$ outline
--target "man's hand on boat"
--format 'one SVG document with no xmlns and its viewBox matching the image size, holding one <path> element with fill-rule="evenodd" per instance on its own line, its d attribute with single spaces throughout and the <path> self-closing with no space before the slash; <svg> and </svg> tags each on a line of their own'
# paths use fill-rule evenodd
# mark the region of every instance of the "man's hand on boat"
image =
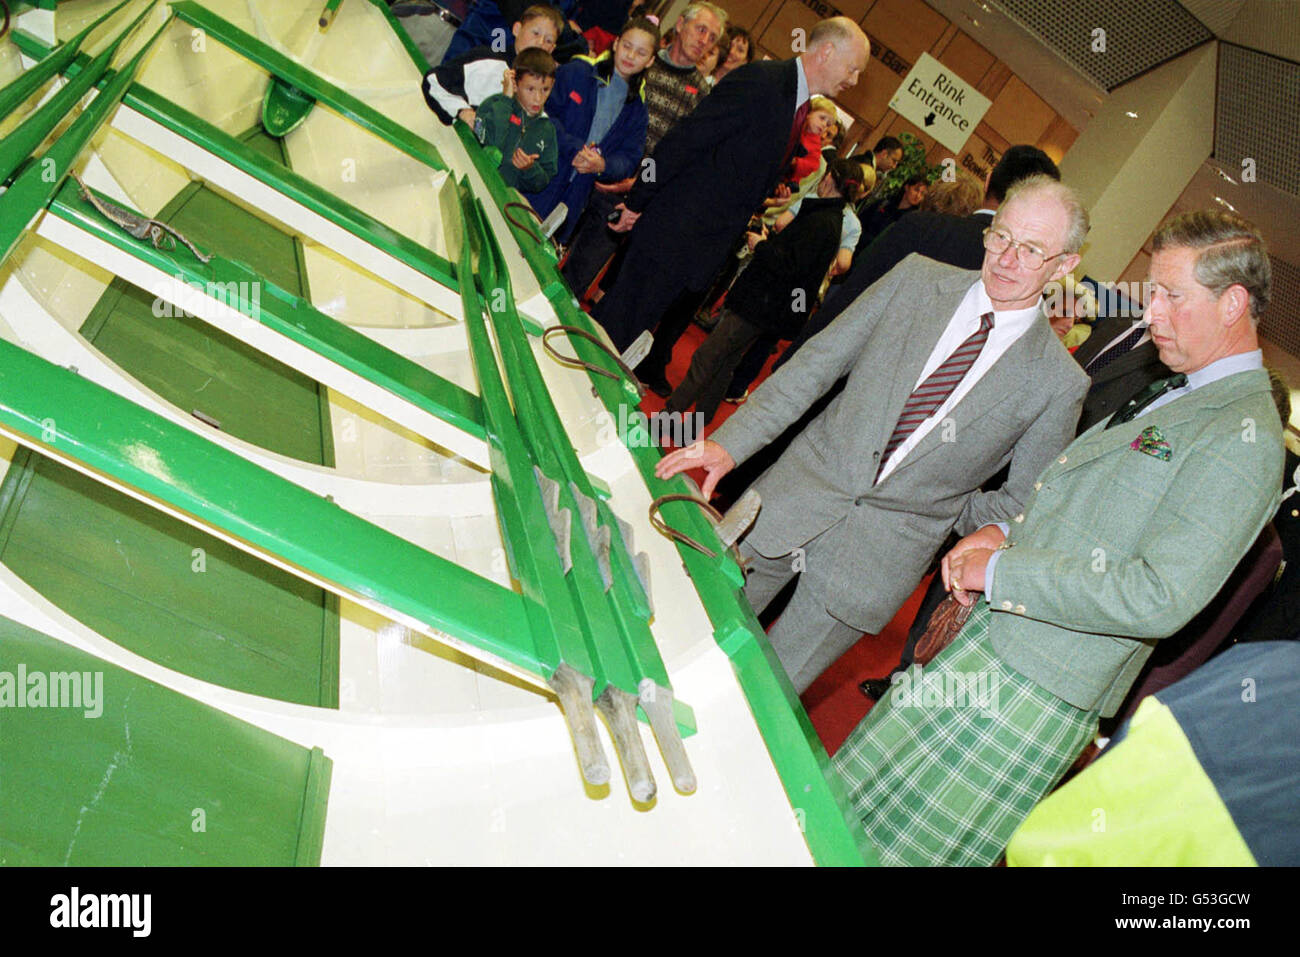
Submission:
<svg viewBox="0 0 1300 957">
<path fill-rule="evenodd" d="M 667 479 L 683 471 L 699 468 L 706 469 L 706 477 L 701 490 L 705 500 L 711 499 L 718 482 L 736 466 L 735 460 L 721 445 L 711 440 L 702 440 L 684 448 L 671 452 L 658 462 L 655 471 L 658 478 Z"/>
<path fill-rule="evenodd" d="M 472 108 L 466 108 L 459 111 L 457 115 L 459 119 L 472 129 L 476 120 L 476 110 Z"/>
<path fill-rule="evenodd" d="M 616 233 L 620 233 L 630 231 L 640 217 L 640 213 L 634 212 L 626 208 L 624 204 L 620 203 L 614 208 L 622 213 L 618 220 L 610 225 L 610 229 Z"/>
<path fill-rule="evenodd" d="M 517 147 L 512 157 L 512 165 L 519 170 L 525 170 L 531 167 L 538 158 L 540 154 L 533 154 L 525 153 L 522 149 Z"/>
</svg>

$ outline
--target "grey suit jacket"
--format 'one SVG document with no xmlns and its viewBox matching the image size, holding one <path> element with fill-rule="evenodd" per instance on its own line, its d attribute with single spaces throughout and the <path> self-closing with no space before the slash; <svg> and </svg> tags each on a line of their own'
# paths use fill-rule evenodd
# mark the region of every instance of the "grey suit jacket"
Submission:
<svg viewBox="0 0 1300 957">
<path fill-rule="evenodd" d="M 781 433 L 841 376 L 849 375 L 845 389 L 757 482 L 764 506 L 746 541 L 762 555 L 776 558 L 803 547 L 805 579 L 835 618 L 869 633 L 880 632 L 913 591 L 951 529 L 965 534 L 989 522 L 1005 521 L 1020 511 L 1036 476 L 1071 439 L 1088 380 L 1044 320 L 1022 335 L 950 412 L 878 485 L 873 483 L 880 458 L 923 366 L 978 272 L 959 269 L 913 254 L 884 276 L 772 377 L 713 436 L 739 463 Z M 1009 478 L 1002 488 L 985 494 L 979 487 L 1010 461 Z"/>
<path fill-rule="evenodd" d="M 1159 639 L 1177 632 L 1214 597 L 1276 509 L 1281 495 L 1283 452 L 1281 428 L 1265 371 L 1252 369 L 1212 382 L 1128 423 L 1107 430 L 1101 422 L 1073 442 L 1040 477 L 1022 514 L 1012 519 L 1008 550 L 1000 554 L 989 595 L 992 612 L 989 636 L 1000 657 L 1015 670 L 1076 707 L 1113 715 Z M 1169 447 L 1169 460 L 1142 452 L 1132 444 L 1150 427 Z"/>
</svg>

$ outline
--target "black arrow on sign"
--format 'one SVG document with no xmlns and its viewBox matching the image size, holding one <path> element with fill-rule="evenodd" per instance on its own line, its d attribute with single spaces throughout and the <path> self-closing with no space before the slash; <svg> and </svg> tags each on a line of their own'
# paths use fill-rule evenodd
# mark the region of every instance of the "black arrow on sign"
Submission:
<svg viewBox="0 0 1300 957">
<path fill-rule="evenodd" d="M 932 126 L 935 121 L 935 114 L 932 110 L 924 119 L 924 125 L 928 127 Z"/>
</svg>

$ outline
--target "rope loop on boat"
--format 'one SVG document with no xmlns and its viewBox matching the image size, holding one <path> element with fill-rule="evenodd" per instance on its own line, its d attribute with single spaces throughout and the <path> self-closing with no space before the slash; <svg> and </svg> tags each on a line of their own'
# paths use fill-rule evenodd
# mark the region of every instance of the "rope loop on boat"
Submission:
<svg viewBox="0 0 1300 957">
<path fill-rule="evenodd" d="M 609 356 L 622 372 L 636 387 L 638 397 L 644 396 L 644 388 L 633 372 L 623 361 L 620 355 L 612 350 L 606 343 L 597 336 L 579 327 L 568 325 L 555 325 L 546 330 L 542 337 L 542 344 L 547 353 L 558 362 L 569 367 L 584 369 L 618 381 L 620 376 L 603 367 L 577 357 L 571 357 L 561 354 L 550 344 L 549 339 L 553 334 L 562 332 L 582 338 L 590 342 Z"/>
<path fill-rule="evenodd" d="M 717 554 L 688 535 L 666 524 L 658 513 L 664 504 L 675 501 L 682 501 L 696 504 L 712 516 L 716 521 L 721 522 L 724 518 L 713 505 L 693 495 L 682 493 L 673 493 L 661 496 L 653 500 L 649 508 L 649 521 L 655 529 L 673 541 L 689 546 L 710 558 L 716 558 Z"/>
<path fill-rule="evenodd" d="M 543 221 L 541 216 L 527 203 L 513 201 L 505 204 L 503 208 L 503 214 L 514 226 L 528 234 L 539 245 L 545 245 L 545 239 L 532 228 L 531 224 L 520 222 L 511 215 L 511 208 L 517 208 L 524 209 L 534 217 L 539 224 Z"/>
<path fill-rule="evenodd" d="M 177 240 L 187 246 L 199 261 L 206 264 L 212 259 L 212 255 L 206 255 L 181 233 L 166 223 L 155 219 L 144 218 L 122 207 L 101 198 L 88 188 L 76 173 L 70 173 L 71 178 L 79 184 L 81 195 L 103 216 L 136 239 L 148 239 L 155 248 L 167 252 L 175 249 Z"/>
</svg>

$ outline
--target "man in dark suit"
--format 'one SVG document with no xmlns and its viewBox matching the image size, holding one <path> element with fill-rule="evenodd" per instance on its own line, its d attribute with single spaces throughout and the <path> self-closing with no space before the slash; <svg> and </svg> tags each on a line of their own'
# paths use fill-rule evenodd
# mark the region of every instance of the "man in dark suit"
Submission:
<svg viewBox="0 0 1300 957">
<path fill-rule="evenodd" d="M 1076 359 L 1092 379 L 1092 385 L 1086 398 L 1078 427 L 1080 434 L 1097 422 L 1108 417 L 1133 395 L 1146 385 L 1171 374 L 1160 360 L 1156 348 L 1139 315 L 1130 315 L 1130 309 L 1124 309 L 1117 314 L 1097 321 L 1088 337 L 1074 353 Z"/>
<path fill-rule="evenodd" d="M 771 194 L 792 151 L 812 95 L 833 96 L 855 85 L 870 52 L 867 37 L 849 18 L 837 17 L 820 22 L 809 35 L 804 54 L 791 61 L 759 61 L 733 71 L 701 104 L 666 135 L 626 199 L 614 231 L 634 229 L 620 277 L 594 313 L 620 351 L 625 349 L 645 330 L 654 329 L 669 310 L 689 298 L 687 321 L 753 212 Z"/>
</svg>

